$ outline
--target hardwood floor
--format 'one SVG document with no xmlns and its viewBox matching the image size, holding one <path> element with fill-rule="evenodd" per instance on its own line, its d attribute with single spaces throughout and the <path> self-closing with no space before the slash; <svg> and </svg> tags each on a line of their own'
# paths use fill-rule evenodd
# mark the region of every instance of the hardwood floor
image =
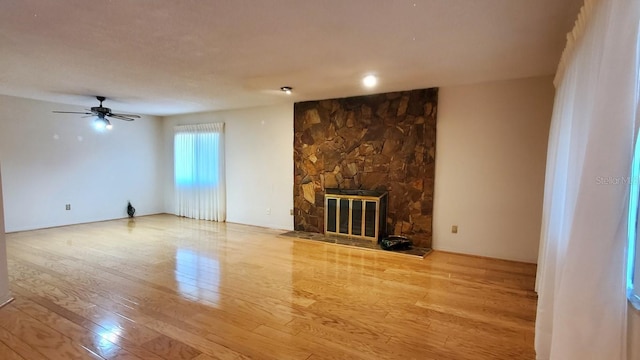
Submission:
<svg viewBox="0 0 640 360">
<path fill-rule="evenodd" d="M 282 231 L 180 218 L 169 215 L 152 216 L 8 234 L 7 242 L 10 282 L 15 301 L 0 310 L 0 358 L 5 359 L 278 359 L 534 359 L 533 334 L 536 300 L 534 291 L 535 265 L 436 252 L 423 259 L 397 254 L 352 248 L 279 236 Z"/>
</svg>

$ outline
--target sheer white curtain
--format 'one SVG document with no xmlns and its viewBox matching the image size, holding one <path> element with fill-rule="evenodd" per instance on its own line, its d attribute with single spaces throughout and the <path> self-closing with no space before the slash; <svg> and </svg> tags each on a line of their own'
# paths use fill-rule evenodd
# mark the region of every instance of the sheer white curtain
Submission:
<svg viewBox="0 0 640 360">
<path fill-rule="evenodd" d="M 213 123 L 211 124 L 181 125 L 174 127 L 174 179 L 176 211 L 176 215 L 199 219 L 221 221 L 226 221 L 225 169 L 224 158 L 224 123 Z"/>
<path fill-rule="evenodd" d="M 539 295 L 536 325 L 535 347 L 538 359 L 570 360 L 579 359 L 626 360 L 626 310 L 625 277 L 629 180 L 634 140 L 637 133 L 638 67 L 638 35 L 640 0 L 587 0 L 571 33 L 556 76 L 556 96 L 549 141 L 538 274 L 536 287 Z"/>
</svg>

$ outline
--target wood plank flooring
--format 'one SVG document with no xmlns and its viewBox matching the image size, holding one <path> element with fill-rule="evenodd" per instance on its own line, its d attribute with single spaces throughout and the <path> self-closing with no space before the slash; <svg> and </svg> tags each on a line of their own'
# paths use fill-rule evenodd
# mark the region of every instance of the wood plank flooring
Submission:
<svg viewBox="0 0 640 360">
<path fill-rule="evenodd" d="M 424 259 L 279 236 L 283 231 L 181 218 L 170 215 L 151 216 L 8 234 L 7 245 L 11 290 L 16 300 L 0 310 L 0 359 L 201 359 L 436 359 L 453 360 L 476 359 L 534 359 L 533 339 L 536 298 L 534 291 L 535 265 L 437 252 Z"/>
</svg>

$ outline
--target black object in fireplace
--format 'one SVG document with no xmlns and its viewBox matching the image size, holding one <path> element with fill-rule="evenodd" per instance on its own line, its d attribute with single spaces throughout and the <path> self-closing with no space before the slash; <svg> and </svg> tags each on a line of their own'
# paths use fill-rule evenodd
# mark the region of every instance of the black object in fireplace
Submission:
<svg viewBox="0 0 640 360">
<path fill-rule="evenodd" d="M 413 244 L 411 240 L 404 236 L 395 235 L 391 235 L 382 239 L 380 242 L 380 245 L 383 250 L 389 250 L 393 251 L 398 250 L 407 250 L 412 248 Z"/>
</svg>

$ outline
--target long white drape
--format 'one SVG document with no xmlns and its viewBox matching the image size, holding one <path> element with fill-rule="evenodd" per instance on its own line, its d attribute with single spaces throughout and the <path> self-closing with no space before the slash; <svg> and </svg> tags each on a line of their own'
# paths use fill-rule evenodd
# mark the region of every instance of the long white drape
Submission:
<svg viewBox="0 0 640 360">
<path fill-rule="evenodd" d="M 634 140 L 637 133 L 638 67 L 638 30 L 640 15 L 640 0 L 587 0 L 571 34 L 556 76 L 556 96 L 549 140 L 538 274 L 536 287 L 539 294 L 535 344 L 538 359 L 572 360 L 581 359 L 626 360 L 626 335 L 625 254 L 627 239 L 627 218 L 630 172 Z"/>
<path fill-rule="evenodd" d="M 221 221 L 226 221 L 225 169 L 224 156 L 224 123 L 213 123 L 211 124 L 183 125 L 176 126 L 174 130 L 174 177 L 176 209 L 176 215 L 199 219 Z"/>
<path fill-rule="evenodd" d="M 9 280 L 7 264 L 7 258 L 5 237 L 4 216 L 4 212 L 2 190 L 2 185 L 1 174 L 0 176 L 0 307 L 4 306 L 6 303 L 12 299 L 11 293 L 9 287 Z"/>
</svg>

